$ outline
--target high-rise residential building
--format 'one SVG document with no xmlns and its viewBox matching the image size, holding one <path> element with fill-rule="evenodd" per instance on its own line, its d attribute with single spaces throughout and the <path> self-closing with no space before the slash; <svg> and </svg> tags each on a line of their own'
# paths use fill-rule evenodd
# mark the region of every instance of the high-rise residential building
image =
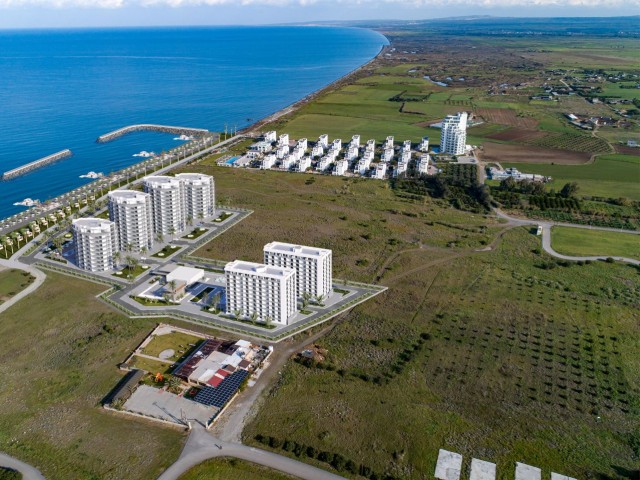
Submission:
<svg viewBox="0 0 640 480">
<path fill-rule="evenodd" d="M 272 321 L 278 324 L 287 325 L 290 319 L 296 312 L 297 303 L 296 298 L 296 271 L 292 269 L 236 260 L 225 265 L 226 289 L 226 313 L 246 317 L 255 316 L 258 321 Z"/>
<path fill-rule="evenodd" d="M 464 154 L 466 149 L 466 138 L 467 116 L 467 112 L 460 112 L 455 115 L 450 115 L 446 116 L 442 123 L 441 135 L 440 152 L 455 155 Z"/>
<path fill-rule="evenodd" d="M 211 217 L 215 214 L 215 186 L 214 177 L 198 173 L 179 173 L 174 177 L 182 182 L 184 191 L 184 200 L 185 218 L 195 220 Z"/>
<path fill-rule="evenodd" d="M 152 213 L 151 198 L 149 194 L 133 190 L 114 190 L 108 194 L 108 201 L 109 217 L 116 225 L 116 233 L 118 240 L 118 244 L 122 250 L 127 250 L 138 252 L 152 247 L 154 238 L 152 223 Z"/>
<path fill-rule="evenodd" d="M 291 268 L 296 271 L 296 296 L 301 297 L 306 293 L 316 297 L 326 297 L 332 290 L 332 251 L 328 249 L 297 245 L 279 242 L 272 242 L 264 246 L 264 263 L 273 266 Z"/>
<path fill-rule="evenodd" d="M 159 176 L 148 176 L 143 178 L 144 191 L 151 195 L 151 200 L 153 215 L 153 231 L 157 234 L 164 235 L 174 235 L 184 231 L 186 222 L 185 207 L 184 188 L 182 182 L 176 177 L 157 175 Z"/>
<path fill-rule="evenodd" d="M 79 268 L 94 272 L 108 271 L 114 269 L 114 256 L 118 249 L 115 223 L 108 220 L 97 218 L 81 218 L 72 221 L 72 227 L 76 252 L 76 261 Z"/>
</svg>

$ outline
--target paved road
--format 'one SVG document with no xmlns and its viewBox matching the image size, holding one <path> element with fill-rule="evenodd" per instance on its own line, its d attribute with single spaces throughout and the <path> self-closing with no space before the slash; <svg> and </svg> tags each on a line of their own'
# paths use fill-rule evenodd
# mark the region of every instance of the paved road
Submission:
<svg viewBox="0 0 640 480">
<path fill-rule="evenodd" d="M 5 302 L 0 305 L 0 314 L 16 303 L 39 288 L 46 278 L 46 274 L 34 267 L 25 264 L 13 259 L 8 260 L 0 260 L 0 266 L 12 269 L 17 269 L 28 272 L 35 277 L 35 281 L 33 282 L 20 292 Z M 24 251 L 31 246 L 28 242 L 22 249 L 17 252 L 16 258 L 20 258 Z"/>
<path fill-rule="evenodd" d="M 23 480 L 45 480 L 45 477 L 35 468 L 29 465 L 6 454 L 0 452 L 0 466 L 12 469 L 17 471 L 21 473 L 23 477 Z"/>
<path fill-rule="evenodd" d="M 307 464 L 270 452 L 236 443 L 226 442 L 211 436 L 203 427 L 199 425 L 194 427 L 179 459 L 160 476 L 157 480 L 177 480 L 184 472 L 209 459 L 220 457 L 233 457 L 258 464 L 307 480 L 344 480 L 344 478 L 329 472 Z"/>
<path fill-rule="evenodd" d="M 552 248 L 551 241 L 551 229 L 555 226 L 593 230 L 607 231 L 626 234 L 636 235 L 640 235 L 640 231 L 635 231 L 618 229 L 606 227 L 598 227 L 586 225 L 534 220 L 512 217 L 495 208 L 496 215 L 500 218 L 506 219 L 510 225 L 517 226 L 542 226 L 542 248 L 549 254 L 557 258 L 573 261 L 583 261 L 590 260 L 594 261 L 601 260 L 606 260 L 609 256 L 569 256 L 558 253 Z M 636 265 L 640 265 L 640 261 L 631 258 L 615 256 L 610 257 L 616 260 Z"/>
</svg>

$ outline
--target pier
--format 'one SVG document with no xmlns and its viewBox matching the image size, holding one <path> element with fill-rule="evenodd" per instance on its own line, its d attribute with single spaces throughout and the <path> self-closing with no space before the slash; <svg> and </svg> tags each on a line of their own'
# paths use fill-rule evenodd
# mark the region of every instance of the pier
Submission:
<svg viewBox="0 0 640 480">
<path fill-rule="evenodd" d="M 12 179 L 59 160 L 72 156 L 72 150 L 66 149 L 61 151 L 24 165 L 3 173 L 1 179 L 4 181 Z"/>
<path fill-rule="evenodd" d="M 110 132 L 99 137 L 96 141 L 98 143 L 105 143 L 116 139 L 126 134 L 138 131 L 152 131 L 183 135 L 202 135 L 210 132 L 204 129 L 184 127 L 149 124 L 138 124 L 136 125 L 132 125 Z"/>
</svg>

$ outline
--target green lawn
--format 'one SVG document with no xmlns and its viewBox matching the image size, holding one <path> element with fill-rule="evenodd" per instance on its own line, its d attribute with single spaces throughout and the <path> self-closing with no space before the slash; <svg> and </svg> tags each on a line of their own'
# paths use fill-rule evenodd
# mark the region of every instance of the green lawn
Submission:
<svg viewBox="0 0 640 480">
<path fill-rule="evenodd" d="M 94 298 L 105 287 L 49 272 L 42 288 L 1 314 L 0 330 L 3 346 L 0 356 L 0 372 L 5 380 L 0 393 L 0 450 L 38 467 L 48 480 L 120 479 L 145 480 L 155 478 L 178 457 L 185 439 L 183 433 L 106 412 L 99 405 L 102 398 L 117 384 L 123 374 L 116 368 L 150 331 L 156 320 L 126 318 Z"/>
<path fill-rule="evenodd" d="M 14 296 L 35 280 L 29 273 L 14 269 L 10 269 L 8 270 L 0 270 L 0 304 Z"/>
<path fill-rule="evenodd" d="M 191 469 L 179 477 L 179 480 L 292 480 L 296 478 L 252 463 L 236 459 L 219 458 L 206 461 Z"/>
<path fill-rule="evenodd" d="M 178 246 L 166 245 L 163 249 L 158 252 L 155 253 L 151 256 L 159 258 L 164 258 L 169 256 L 179 251 L 180 247 Z"/>
<path fill-rule="evenodd" d="M 168 349 L 172 349 L 177 353 L 181 350 L 189 350 L 192 348 L 188 344 L 196 344 L 201 342 L 202 338 L 184 333 L 179 331 L 174 331 L 174 332 L 162 335 L 156 335 L 143 350 L 144 354 L 156 357 L 163 351 Z"/>
<path fill-rule="evenodd" d="M 621 256 L 640 260 L 640 235 L 565 227 L 553 227 L 552 232 L 552 247 L 558 252 L 566 255 L 577 256 Z"/>
<path fill-rule="evenodd" d="M 191 240 L 196 239 L 201 236 L 207 233 L 209 229 L 197 227 L 193 230 L 182 237 L 183 239 L 187 239 Z"/>
<path fill-rule="evenodd" d="M 533 173 L 550 176 L 554 179 L 548 186 L 560 190 L 565 183 L 574 181 L 578 182 L 580 189 L 578 195 L 587 195 L 617 198 L 622 197 L 640 201 L 640 156 L 616 154 L 614 155 L 605 155 L 597 157 L 594 163 L 585 165 L 554 165 L 517 163 L 519 164 L 503 164 L 504 167 L 515 167 L 522 172 Z"/>
<path fill-rule="evenodd" d="M 139 276 L 144 273 L 148 273 L 150 271 L 148 266 L 144 266 L 138 263 L 133 269 L 129 269 L 129 267 L 125 267 L 121 270 L 113 273 L 112 275 L 121 278 L 129 278 L 133 279 Z"/>
<path fill-rule="evenodd" d="M 171 363 L 163 362 L 150 359 L 144 357 L 134 356 L 131 361 L 130 364 L 131 367 L 141 369 L 153 374 L 158 373 L 167 374 L 171 372 Z"/>
</svg>

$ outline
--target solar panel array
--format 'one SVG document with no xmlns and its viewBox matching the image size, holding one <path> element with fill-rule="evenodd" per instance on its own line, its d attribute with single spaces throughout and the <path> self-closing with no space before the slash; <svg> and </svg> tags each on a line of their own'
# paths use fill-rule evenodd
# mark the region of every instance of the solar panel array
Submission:
<svg viewBox="0 0 640 480">
<path fill-rule="evenodd" d="M 222 381 L 218 387 L 206 386 L 199 391 L 194 398 L 194 401 L 209 406 L 213 406 L 219 408 L 223 408 L 224 406 L 237 391 L 241 384 L 250 373 L 246 370 L 237 370 Z"/>
</svg>

